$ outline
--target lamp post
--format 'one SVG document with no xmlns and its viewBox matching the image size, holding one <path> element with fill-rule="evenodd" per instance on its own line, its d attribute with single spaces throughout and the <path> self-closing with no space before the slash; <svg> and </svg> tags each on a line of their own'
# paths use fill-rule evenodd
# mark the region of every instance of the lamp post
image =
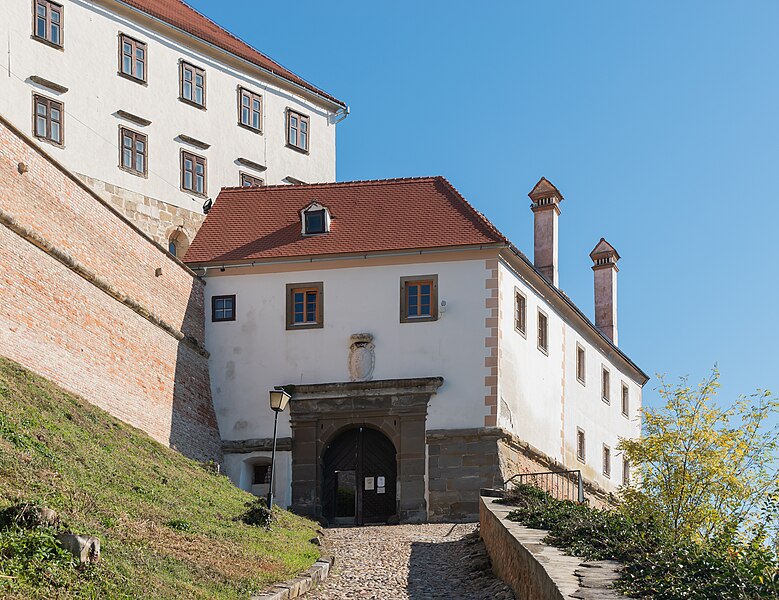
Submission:
<svg viewBox="0 0 779 600">
<path fill-rule="evenodd" d="M 269 392 L 270 402 L 270 407 L 275 413 L 272 453 L 269 478 L 269 489 L 267 499 L 268 508 L 272 510 L 273 498 L 275 467 L 275 459 L 277 436 L 277 429 L 279 413 L 284 411 L 291 397 L 283 388 L 281 389 L 274 389 Z"/>
</svg>

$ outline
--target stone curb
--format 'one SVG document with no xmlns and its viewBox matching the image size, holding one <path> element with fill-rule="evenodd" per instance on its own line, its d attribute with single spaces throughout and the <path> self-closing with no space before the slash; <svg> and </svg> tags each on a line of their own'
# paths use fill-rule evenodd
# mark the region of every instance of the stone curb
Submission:
<svg viewBox="0 0 779 600">
<path fill-rule="evenodd" d="M 278 584 L 273 585 L 270 589 L 259 595 L 251 596 L 249 600 L 289 600 L 300 597 L 316 587 L 329 576 L 335 558 L 331 556 L 322 556 L 306 571 L 302 573 L 297 577 Z"/>
</svg>

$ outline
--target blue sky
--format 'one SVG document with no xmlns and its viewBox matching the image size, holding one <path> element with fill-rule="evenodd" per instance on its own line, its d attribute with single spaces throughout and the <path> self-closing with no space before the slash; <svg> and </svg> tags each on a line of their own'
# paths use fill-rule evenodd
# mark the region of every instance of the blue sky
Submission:
<svg viewBox="0 0 779 600">
<path fill-rule="evenodd" d="M 588 254 L 602 235 L 620 251 L 619 308 L 620 346 L 647 372 L 702 379 L 716 361 L 722 372 L 722 399 L 759 388 L 778 389 L 779 275 L 776 228 L 779 223 L 779 34 L 779 2 L 502 2 L 416 1 L 328 3 L 191 0 L 191 4 L 277 61 L 351 105 L 352 113 L 338 128 L 338 180 L 443 174 L 530 257 L 532 253 L 532 219 L 527 192 L 544 175 L 565 194 L 560 223 L 560 286 L 588 315 L 593 316 L 593 283 Z M 655 377 L 645 388 L 645 403 L 657 402 Z"/>
</svg>

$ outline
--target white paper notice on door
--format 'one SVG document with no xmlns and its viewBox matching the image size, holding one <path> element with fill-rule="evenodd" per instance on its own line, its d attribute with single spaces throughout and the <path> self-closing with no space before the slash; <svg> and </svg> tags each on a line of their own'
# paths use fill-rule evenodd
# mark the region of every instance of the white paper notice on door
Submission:
<svg viewBox="0 0 779 600">
<path fill-rule="evenodd" d="M 385 492 L 385 487 L 377 487 L 376 492 L 378 494 L 384 494 Z"/>
<path fill-rule="evenodd" d="M 365 477 L 365 481 L 364 488 L 366 491 L 369 490 L 373 490 L 374 488 L 374 477 Z"/>
<path fill-rule="evenodd" d="M 380 488 L 384 488 L 385 486 L 385 477 L 383 476 L 378 476 L 377 479 L 376 485 Z"/>
</svg>

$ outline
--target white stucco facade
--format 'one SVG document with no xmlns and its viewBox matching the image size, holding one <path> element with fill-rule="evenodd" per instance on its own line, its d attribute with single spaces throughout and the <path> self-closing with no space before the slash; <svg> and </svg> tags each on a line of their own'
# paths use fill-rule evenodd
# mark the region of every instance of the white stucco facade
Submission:
<svg viewBox="0 0 779 600">
<path fill-rule="evenodd" d="M 72 171 L 161 202 L 202 215 L 203 198 L 181 190 L 180 151 L 187 151 L 207 159 L 206 197 L 215 199 L 221 187 L 240 185 L 240 172 L 262 179 L 268 184 L 288 183 L 287 177 L 306 182 L 335 180 L 335 113 L 341 108 L 332 101 L 265 73 L 257 66 L 119 2 L 103 1 L 59 0 L 63 8 L 63 48 L 53 47 L 32 37 L 32 3 L 28 0 L 4 0 L 0 39 L 0 113 L 33 138 L 33 93 L 64 103 L 64 144 L 60 146 L 40 141 L 43 147 Z M 119 126 L 148 136 L 148 174 L 144 177 L 119 169 Z M 146 43 L 146 82 L 139 82 L 120 76 L 118 62 L 120 33 Z M 179 100 L 179 64 L 182 60 L 206 70 L 206 93 L 205 110 Z M 262 95 L 262 132 L 255 132 L 238 125 L 238 86 Z M 309 152 L 301 152 L 286 144 L 286 112 L 288 108 L 310 117 Z M 119 115 L 120 110 L 151 122 L 143 126 Z M 57 91 L 30 78 L 41 78 L 63 88 Z M 204 149 L 181 139 L 183 135 L 210 146 Z M 267 168 L 257 169 L 236 162 L 242 158 Z"/>
</svg>

